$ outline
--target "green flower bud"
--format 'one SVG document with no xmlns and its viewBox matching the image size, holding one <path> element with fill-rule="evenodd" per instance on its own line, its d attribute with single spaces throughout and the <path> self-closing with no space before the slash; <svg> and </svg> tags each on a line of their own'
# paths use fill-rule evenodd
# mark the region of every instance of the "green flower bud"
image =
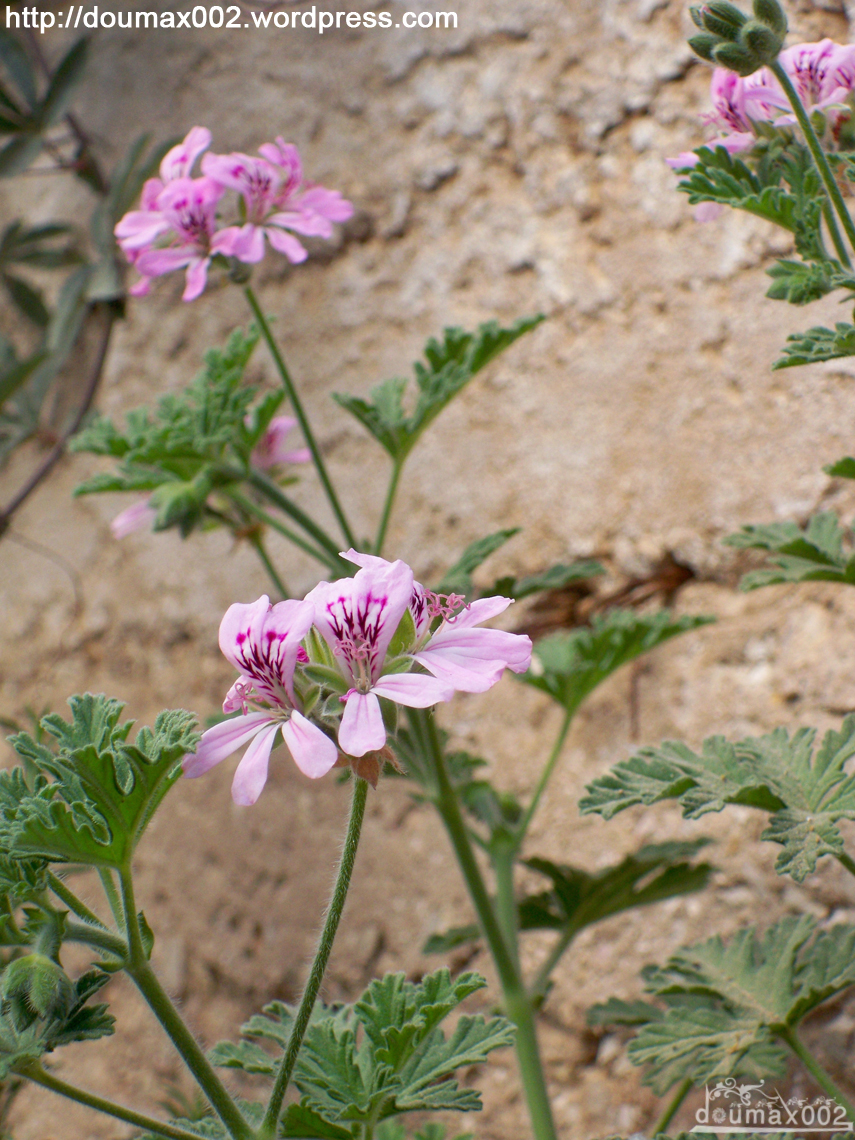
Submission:
<svg viewBox="0 0 855 1140">
<path fill-rule="evenodd" d="M 724 42 L 719 37 L 706 33 L 701 33 L 688 39 L 689 46 L 702 59 L 712 62 L 714 58 L 712 53 L 716 47 Z"/>
<path fill-rule="evenodd" d="M 0 981 L 0 998 L 4 1012 L 9 1012 L 20 1031 L 37 1019 L 62 1019 L 68 1014 L 75 1000 L 75 992 L 73 984 L 60 965 L 45 955 L 34 953 L 12 961 L 5 970 Z"/>
<path fill-rule="evenodd" d="M 704 28 L 710 33 L 715 35 L 726 42 L 737 42 L 740 29 L 734 27 L 728 22 L 720 19 L 711 14 L 707 13 L 704 17 Z"/>
<path fill-rule="evenodd" d="M 699 7 L 694 6 L 689 9 L 690 16 L 697 28 L 704 29 L 702 11 Z"/>
<path fill-rule="evenodd" d="M 756 60 L 754 70 L 774 62 L 780 52 L 784 41 L 768 27 L 756 21 L 749 21 L 740 33 L 739 39 L 740 45 L 748 49 Z"/>
<path fill-rule="evenodd" d="M 703 11 L 724 22 L 737 31 L 747 22 L 748 16 L 728 0 L 710 0 L 703 7 Z"/>
<path fill-rule="evenodd" d="M 753 0 L 753 8 L 756 19 L 766 25 L 777 35 L 782 39 L 786 36 L 788 29 L 788 24 L 786 16 L 778 0 Z"/>
<path fill-rule="evenodd" d="M 713 51 L 713 61 L 723 67 L 735 72 L 743 77 L 753 74 L 760 66 L 752 52 L 737 44 L 721 43 Z"/>
</svg>

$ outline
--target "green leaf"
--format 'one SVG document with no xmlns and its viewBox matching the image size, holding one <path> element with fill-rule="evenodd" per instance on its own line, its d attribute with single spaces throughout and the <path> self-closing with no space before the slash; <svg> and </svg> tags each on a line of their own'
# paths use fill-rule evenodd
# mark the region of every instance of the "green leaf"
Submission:
<svg viewBox="0 0 855 1140">
<path fill-rule="evenodd" d="M 430 936 L 425 943 L 422 950 L 423 954 L 445 954 L 464 945 L 468 945 L 479 940 L 482 935 L 479 926 L 475 923 L 462 926 L 449 928 L 448 930 Z"/>
<path fill-rule="evenodd" d="M 710 841 L 703 839 L 693 842 L 674 842 L 645 846 L 614 865 L 592 873 L 537 857 L 525 860 L 525 865 L 548 878 L 552 885 L 548 891 L 523 897 L 519 905 L 521 930 L 558 929 L 575 933 L 587 926 L 631 908 L 646 905 L 699 890 L 706 886 L 713 868 L 705 862 L 694 866 L 688 861 Z"/>
<path fill-rule="evenodd" d="M 587 787 L 588 795 L 579 803 L 582 813 L 595 812 L 609 818 L 633 804 L 649 804 L 669 799 L 679 800 L 686 818 L 696 818 L 708 812 L 722 810 L 726 804 L 741 804 L 769 812 L 771 817 L 763 837 L 784 847 L 776 862 L 777 871 L 801 881 L 814 870 L 820 857 L 843 854 L 843 839 L 837 825 L 841 819 L 855 819 L 855 776 L 845 774 L 844 765 L 855 753 L 855 715 L 845 718 L 840 732 L 828 731 L 814 755 L 815 730 L 802 728 L 790 736 L 782 727 L 762 737 L 745 739 L 733 745 L 720 736 L 707 739 L 699 756 L 682 743 L 667 742 L 658 748 L 645 748 Z"/>
<path fill-rule="evenodd" d="M 101 696 L 85 695 L 70 698 L 71 722 L 52 714 L 42 719 L 42 727 L 59 742 L 56 755 L 24 732 L 11 737 L 9 742 L 23 760 L 30 763 L 38 774 L 36 790 L 5 812 L 4 829 L 14 856 L 119 868 L 126 866 L 153 812 L 179 776 L 182 756 L 194 750 L 200 736 L 194 731 L 195 717 L 181 709 L 160 713 L 153 729 L 141 728 L 133 745 L 127 739 L 133 722 L 119 723 L 123 703 Z"/>
<path fill-rule="evenodd" d="M 627 1026 L 634 1027 L 644 1025 L 663 1018 L 664 1014 L 660 1007 L 646 1001 L 625 1001 L 612 996 L 606 1003 L 598 1003 L 589 1009 L 586 1016 L 586 1023 L 592 1027 Z"/>
<path fill-rule="evenodd" d="M 40 125 L 44 129 L 54 124 L 65 111 L 78 84 L 82 78 L 85 66 L 88 48 L 86 38 L 77 41 L 65 55 L 51 77 L 47 91 L 38 113 Z"/>
<path fill-rule="evenodd" d="M 667 611 L 645 614 L 630 610 L 613 609 L 604 615 L 593 618 L 591 627 L 553 634 L 536 643 L 530 670 L 519 679 L 545 692 L 572 714 L 589 694 L 607 677 L 619 667 L 671 638 L 712 622 L 714 618 L 699 616 L 674 617 Z"/>
<path fill-rule="evenodd" d="M 784 1074 L 786 1057 L 778 1038 L 824 1001 L 855 984 L 855 926 L 839 926 L 819 932 L 814 918 L 787 916 L 760 937 L 752 927 L 740 930 L 726 944 L 718 937 L 677 951 L 663 968 L 649 967 L 644 972 L 648 991 L 659 996 L 666 1008 L 647 1012 L 645 1004 L 614 1001 L 591 1011 L 594 1023 L 621 1023 L 641 1026 L 629 1049 L 630 1060 L 647 1068 L 645 1080 L 660 1094 L 686 1077 L 696 1084 L 737 1075 L 777 1076 Z"/>
<path fill-rule="evenodd" d="M 821 326 L 815 326 L 802 333 L 789 335 L 783 356 L 772 365 L 775 370 L 855 355 L 855 325 L 845 322 L 836 322 L 834 330 Z"/>
<path fill-rule="evenodd" d="M 295 1068 L 294 1082 L 302 1096 L 299 1106 L 291 1106 L 286 1115 L 286 1136 L 339 1140 L 352 1134 L 347 1122 L 377 1122 L 409 1111 L 446 1109 L 467 1111 L 480 1109 L 480 1097 L 472 1090 L 459 1088 L 453 1076 L 457 1069 L 482 1062 L 492 1050 L 507 1046 L 513 1042 L 514 1029 L 505 1019 L 462 1016 L 448 1039 L 439 1025 L 465 998 L 487 985 L 479 975 L 468 973 L 453 979 L 446 969 L 427 975 L 419 984 L 408 982 L 402 974 L 387 975 L 371 984 L 356 1004 L 315 1009 Z M 274 1002 L 242 1028 L 243 1037 L 276 1043 L 281 1055 L 272 1057 L 251 1040 L 218 1045 L 211 1056 L 214 1063 L 270 1075 L 277 1069 L 291 1033 L 293 1010 Z"/>
<path fill-rule="evenodd" d="M 44 142 L 41 136 L 27 133 L 16 136 L 0 150 L 0 177 L 10 177 L 27 168 L 41 152 Z"/>
<path fill-rule="evenodd" d="M 543 591 L 560 589 L 572 583 L 602 575 L 606 572 L 600 563 L 593 561 L 581 561 L 570 565 L 558 564 L 543 572 L 527 576 L 523 578 L 505 577 L 497 580 L 491 589 L 485 592 L 489 595 L 501 595 L 519 600 Z"/>
<path fill-rule="evenodd" d="M 3 283 L 13 302 L 23 315 L 39 328 L 43 329 L 47 327 L 50 317 L 44 302 L 42 293 L 24 280 L 9 273 L 3 273 L 2 277 Z"/>
<path fill-rule="evenodd" d="M 336 393 L 333 398 L 360 421 L 398 464 L 403 462 L 423 431 L 473 376 L 520 337 L 538 325 L 545 317 L 523 318 L 506 330 L 493 321 L 483 324 L 473 333 L 457 328 L 446 328 L 442 342 L 431 337 L 425 348 L 425 363 L 416 362 L 414 366 L 416 386 L 415 405 L 409 414 L 403 404 L 409 382 L 400 378 L 388 380 L 371 390 L 371 400 Z"/>
<path fill-rule="evenodd" d="M 30 60 L 18 39 L 8 29 L 0 29 L 0 62 L 5 68 L 29 107 L 34 107 L 37 101 L 37 92 L 35 76 Z"/>
<path fill-rule="evenodd" d="M 45 361 L 45 353 L 39 352 L 23 361 L 14 363 L 11 367 L 0 372 L 0 406 L 12 396 L 28 381 L 34 372 Z"/>
<path fill-rule="evenodd" d="M 746 591 L 774 584 L 807 581 L 832 581 L 855 585 L 855 558 L 852 551 L 852 534 L 842 529 L 836 515 L 828 512 L 812 516 L 804 528 L 792 522 L 787 522 L 745 527 L 738 533 L 725 537 L 724 542 L 728 545 L 743 549 L 759 549 L 772 552 L 768 567 L 749 572 L 740 580 L 740 588 Z M 841 465 L 830 469 L 829 473 L 837 474 L 846 461 L 842 461 Z"/>
<path fill-rule="evenodd" d="M 839 286 L 833 270 L 833 266 L 827 262 L 810 264 L 789 260 L 779 260 L 776 265 L 766 271 L 774 281 L 765 295 L 771 299 L 784 300 L 796 305 L 802 305 L 812 302 L 829 293 Z"/>
<path fill-rule="evenodd" d="M 513 537 L 520 532 L 521 528 L 517 527 L 499 531 L 475 541 L 468 546 L 460 558 L 445 574 L 437 587 L 437 592 L 445 594 L 457 593 L 468 596 L 472 592 L 473 586 L 471 575 L 488 557 Z"/>
</svg>

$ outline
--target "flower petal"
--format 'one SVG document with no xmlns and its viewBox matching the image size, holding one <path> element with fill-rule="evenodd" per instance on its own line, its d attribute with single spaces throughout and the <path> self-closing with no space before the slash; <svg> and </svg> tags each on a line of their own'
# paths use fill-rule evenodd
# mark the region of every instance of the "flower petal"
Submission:
<svg viewBox="0 0 855 1140">
<path fill-rule="evenodd" d="M 182 761 L 183 774 L 189 778 L 195 778 L 204 774 L 234 752 L 258 733 L 273 720 L 269 714 L 261 712 L 255 712 L 220 723 L 207 730 L 202 736 L 195 754 L 187 754 Z"/>
<path fill-rule="evenodd" d="M 456 690 L 468 692 L 485 692 L 500 679 L 505 667 L 519 674 L 529 667 L 531 656 L 531 640 L 527 636 L 489 629 L 456 629 L 452 626 L 442 628 L 414 658 L 436 677 L 452 685 Z"/>
<path fill-rule="evenodd" d="M 295 763 L 303 774 L 314 779 L 322 777 L 334 766 L 338 756 L 338 749 L 333 741 L 315 725 L 295 711 L 282 728 L 283 737 Z"/>
<path fill-rule="evenodd" d="M 500 595 L 478 599 L 472 602 L 450 620 L 441 626 L 437 633 L 441 634 L 448 630 L 458 630 L 472 627 L 490 619 L 502 613 L 513 603 L 512 599 Z"/>
<path fill-rule="evenodd" d="M 377 697 L 371 692 L 364 694 L 352 691 L 346 700 L 344 712 L 339 729 L 338 738 L 341 749 L 350 756 L 359 757 L 370 751 L 377 751 L 384 746 L 386 739 L 386 731 Z"/>
<path fill-rule="evenodd" d="M 441 702 L 450 700 L 454 693 L 454 687 L 436 678 L 417 673 L 409 674 L 391 674 L 381 677 L 372 687 L 371 691 L 381 697 L 387 698 L 398 704 L 414 708 L 425 708 Z"/>
<path fill-rule="evenodd" d="M 281 726 L 279 721 L 260 731 L 247 749 L 236 770 L 232 785 L 232 797 L 234 802 L 241 806 L 251 806 L 256 802 L 263 789 L 267 779 L 270 754 L 277 734 Z"/>
</svg>

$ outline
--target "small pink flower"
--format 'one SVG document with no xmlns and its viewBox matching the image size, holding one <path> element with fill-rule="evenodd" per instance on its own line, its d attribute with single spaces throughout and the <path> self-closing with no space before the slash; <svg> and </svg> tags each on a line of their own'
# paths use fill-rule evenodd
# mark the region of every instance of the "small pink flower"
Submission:
<svg viewBox="0 0 855 1140">
<path fill-rule="evenodd" d="M 267 595 L 251 604 L 233 604 L 222 618 L 219 634 L 220 649 L 241 674 L 228 693 L 222 708 L 227 714 L 241 709 L 243 714 L 205 731 L 195 754 L 185 756 L 183 763 L 184 776 L 199 777 L 246 743 L 251 742 L 237 768 L 232 785 L 232 796 L 236 804 L 247 806 L 256 802 L 266 782 L 270 755 L 279 731 L 300 771 L 311 778 L 320 778 L 333 767 L 339 754 L 334 742 L 298 710 L 293 676 L 301 654 L 301 640 L 310 630 L 314 613 L 311 603 L 289 600 L 271 607 Z M 259 711 L 249 712 L 249 705 L 255 705 Z"/>
<path fill-rule="evenodd" d="M 314 624 L 332 651 L 342 675 L 351 686 L 341 699 L 345 706 L 338 734 L 340 748 L 350 756 L 357 757 L 382 749 L 386 740 L 386 731 L 378 698 L 383 697 L 406 707 L 424 708 L 449 699 L 454 691 L 447 683 L 425 675 L 403 672 L 383 673 L 389 646 L 413 594 L 413 572 L 405 563 L 374 559 L 353 577 L 330 583 L 321 583 L 307 595 L 306 601 L 314 605 Z"/>
<path fill-rule="evenodd" d="M 150 500 L 146 498 L 135 503 L 128 507 L 115 517 L 109 525 L 114 538 L 121 539 L 138 530 L 151 526 L 157 516 L 157 511 L 150 506 Z"/>
<path fill-rule="evenodd" d="M 286 439 L 298 422 L 291 416 L 277 416 L 272 419 L 251 453 L 251 461 L 252 465 L 263 470 L 286 464 L 308 463 L 312 457 L 308 448 L 289 449 L 286 444 Z M 251 421 L 251 414 L 246 419 Z"/>
</svg>

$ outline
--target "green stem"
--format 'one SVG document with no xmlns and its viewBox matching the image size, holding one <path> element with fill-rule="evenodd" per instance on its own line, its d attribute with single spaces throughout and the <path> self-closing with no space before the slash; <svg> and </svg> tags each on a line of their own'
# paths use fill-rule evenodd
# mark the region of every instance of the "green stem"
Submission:
<svg viewBox="0 0 855 1140">
<path fill-rule="evenodd" d="M 252 486 L 289 516 L 317 541 L 319 545 L 329 553 L 328 565 L 335 562 L 341 563 L 338 544 L 304 512 L 284 494 L 275 482 L 253 467 L 249 475 L 249 481 Z"/>
<path fill-rule="evenodd" d="M 491 850 L 491 860 L 496 880 L 496 914 L 507 946 L 512 956 L 517 977 L 521 977 L 518 948 L 519 920 L 514 881 L 514 871 L 516 860 L 517 848 L 510 843 L 500 848 Z"/>
<path fill-rule="evenodd" d="M 121 900 L 120 899 L 110 870 L 106 868 L 99 868 L 98 873 L 117 928 L 124 929 L 124 918 Z"/>
<path fill-rule="evenodd" d="M 566 928 L 557 939 L 545 961 L 539 970 L 529 990 L 535 1008 L 540 1008 L 544 1002 L 552 973 L 578 932 L 575 927 L 570 926 Z"/>
<path fill-rule="evenodd" d="M 66 1083 L 49 1073 L 37 1062 L 33 1062 L 19 1071 L 30 1080 L 60 1095 L 158 1136 L 166 1137 L 170 1140 L 198 1140 L 198 1134 L 154 1119 Z"/>
<path fill-rule="evenodd" d="M 522 820 L 517 829 L 518 849 L 522 844 L 533 817 L 554 770 L 564 745 L 572 721 L 573 711 L 566 711 L 556 740 L 547 762 L 543 769 L 534 793 Z"/>
<path fill-rule="evenodd" d="M 827 193 L 851 244 L 855 250 L 855 225 L 845 205 L 841 192 L 809 118 L 786 72 L 778 60 L 770 65 L 770 69 L 780 83 L 793 109 Z M 845 266 L 851 267 L 850 259 L 844 248 L 841 258 Z"/>
<path fill-rule="evenodd" d="M 848 855 L 842 852 L 836 856 L 841 865 L 851 874 L 855 877 L 855 861 Z"/>
<path fill-rule="evenodd" d="M 95 928 L 91 925 L 71 922 L 66 924 L 64 935 L 64 941 L 76 942 L 96 947 L 112 954 L 124 961 L 128 953 L 128 948 L 124 940 L 99 926 Z"/>
<path fill-rule="evenodd" d="M 414 710 L 412 716 L 417 720 L 421 719 L 437 780 L 436 805 L 448 833 L 497 970 L 502 988 L 507 1016 L 514 1022 L 517 1031 L 515 1044 L 521 1079 L 536 1140 L 557 1140 L 550 1104 L 541 1062 L 532 1006 L 517 968 L 515 958 L 507 943 L 479 868 L 454 790 L 451 784 L 435 719 L 432 713 L 420 713 Z"/>
<path fill-rule="evenodd" d="M 255 517 L 282 535 L 289 541 L 327 567 L 335 569 L 338 559 L 338 551 L 335 557 L 323 550 L 317 548 L 280 522 L 273 516 L 237 492 L 230 490 L 227 495 L 241 510 Z"/>
<path fill-rule="evenodd" d="M 49 871 L 47 875 L 47 881 L 50 889 L 71 911 L 85 922 L 105 930 L 107 929 L 106 925 L 99 919 L 97 915 L 86 906 L 66 885 L 63 880 L 53 872 Z"/>
<path fill-rule="evenodd" d="M 247 285 L 244 291 L 250 306 L 258 323 L 290 401 L 311 454 L 317 471 L 331 507 L 338 521 L 346 541 L 352 548 L 357 545 L 328 474 L 307 417 L 298 396 L 293 382 L 266 318 L 251 287 Z"/>
<path fill-rule="evenodd" d="M 693 1087 L 693 1082 L 687 1078 L 678 1086 L 679 1087 L 654 1127 L 652 1133 L 654 1137 L 665 1131 L 682 1104 L 686 1097 Z"/>
<path fill-rule="evenodd" d="M 254 534 L 250 537 L 250 541 L 267 573 L 273 584 L 278 591 L 281 599 L 286 600 L 290 598 L 290 593 L 277 572 L 269 556 L 262 538 L 258 534 Z"/>
<path fill-rule="evenodd" d="M 128 934 L 129 960 L 126 970 L 165 1030 L 229 1133 L 233 1140 L 254 1140 L 254 1134 L 160 983 L 150 966 L 144 946 L 135 904 L 132 878 L 129 869 L 122 869 L 120 876 L 125 925 Z"/>
<path fill-rule="evenodd" d="M 374 554 L 379 556 L 382 550 L 392 510 L 403 465 L 401 461 L 394 461 L 382 514 L 374 546 Z"/>
<path fill-rule="evenodd" d="M 845 1110 L 850 1120 L 855 1122 L 855 1108 L 837 1087 L 831 1078 L 808 1050 L 797 1036 L 793 1028 L 788 1027 L 776 1031 L 778 1036 L 785 1042 L 801 1061 L 823 1091 Z"/>
<path fill-rule="evenodd" d="M 838 226 L 834 212 L 828 199 L 825 199 L 822 204 L 822 211 L 838 256 L 841 262 L 845 264 L 848 255 Z"/>
<path fill-rule="evenodd" d="M 334 887 L 317 950 L 293 1025 L 287 1048 L 272 1091 L 261 1127 L 257 1133 L 258 1140 L 269 1140 L 275 1135 L 284 1097 L 298 1056 L 321 985 L 344 908 L 354 866 L 365 811 L 368 783 L 355 775 L 349 821 Z"/>
</svg>

